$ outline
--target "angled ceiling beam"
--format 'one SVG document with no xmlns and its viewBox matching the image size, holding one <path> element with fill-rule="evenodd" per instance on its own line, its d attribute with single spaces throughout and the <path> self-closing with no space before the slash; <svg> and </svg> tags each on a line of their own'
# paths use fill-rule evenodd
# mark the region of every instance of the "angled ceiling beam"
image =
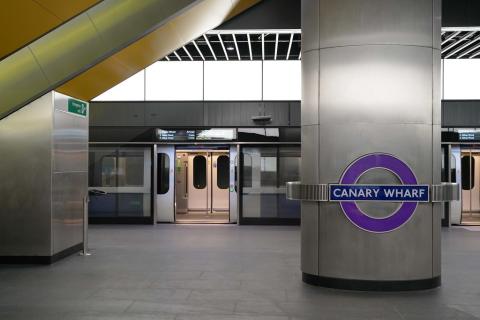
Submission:
<svg viewBox="0 0 480 320">
<path fill-rule="evenodd" d="M 444 59 L 447 59 L 459 52 L 471 46 L 480 40 L 480 36 L 477 36 L 476 38 L 471 41 L 468 42 L 459 47 L 458 47 L 450 52 L 449 52 L 448 56 L 447 54 Z M 457 58 L 460 58 L 466 54 L 463 52 L 461 56 L 460 54 Z M 465 53 L 467 54 L 472 51 L 468 51 Z"/>
<path fill-rule="evenodd" d="M 199 54 L 203 61 L 205 61 L 205 58 L 203 54 L 197 44 L 195 40 L 192 41 L 192 42 L 194 45 Z"/>
<path fill-rule="evenodd" d="M 292 33 L 290 37 L 290 38 L 287 54 L 286 60 L 289 60 L 290 55 L 293 42 L 294 34 Z"/>
<path fill-rule="evenodd" d="M 223 42 L 222 38 L 220 34 L 217 35 L 219 40 L 225 56 L 227 61 L 229 60 L 229 57 L 226 49 Z"/>
<path fill-rule="evenodd" d="M 275 47 L 274 60 L 277 60 L 278 49 L 279 39 L 279 35 L 277 32 L 275 40 Z"/>
<path fill-rule="evenodd" d="M 206 42 L 208 47 L 209 47 L 210 51 L 211 52 L 213 57 L 216 62 L 217 60 L 217 58 L 213 49 L 209 41 L 207 36 L 204 33 L 203 38 L 204 38 Z"/>
<path fill-rule="evenodd" d="M 252 48 L 250 34 L 247 34 L 248 44 L 249 50 L 250 60 L 253 60 Z"/>
<path fill-rule="evenodd" d="M 234 42 L 235 48 L 239 62 L 241 59 L 241 57 L 238 45 L 235 34 L 232 34 L 232 35 Z"/>
<path fill-rule="evenodd" d="M 194 60 L 189 51 L 186 47 L 187 46 L 183 46 L 183 50 L 187 53 L 187 55 L 192 62 Z"/>
</svg>

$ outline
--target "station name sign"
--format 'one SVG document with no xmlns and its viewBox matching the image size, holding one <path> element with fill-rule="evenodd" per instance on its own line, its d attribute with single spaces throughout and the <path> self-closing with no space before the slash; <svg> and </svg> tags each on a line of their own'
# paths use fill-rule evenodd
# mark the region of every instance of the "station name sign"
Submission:
<svg viewBox="0 0 480 320">
<path fill-rule="evenodd" d="M 351 201 L 373 201 L 396 202 L 429 202 L 429 185 L 363 185 L 359 184 L 351 185 L 330 184 L 329 187 L 329 200 L 334 202 Z"/>
</svg>

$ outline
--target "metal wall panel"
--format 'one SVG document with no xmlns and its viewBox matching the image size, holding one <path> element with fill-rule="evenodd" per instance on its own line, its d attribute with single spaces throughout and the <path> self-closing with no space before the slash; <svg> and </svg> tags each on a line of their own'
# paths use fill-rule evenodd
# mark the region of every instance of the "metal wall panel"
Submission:
<svg viewBox="0 0 480 320">
<path fill-rule="evenodd" d="M 265 102 L 264 105 L 265 112 L 264 110 L 265 115 L 272 115 L 272 121 L 267 125 L 272 126 L 289 126 L 290 111 L 288 102 Z"/>
<path fill-rule="evenodd" d="M 52 112 L 53 94 L 49 93 L 24 108 L 0 121 L 0 153 L 2 157 L 0 169 L 0 256 L 49 256 L 51 252 L 51 191 L 52 187 L 51 176 Z"/>
<path fill-rule="evenodd" d="M 290 111 L 289 109 L 290 114 L 290 118 L 289 125 L 292 126 L 300 126 L 301 124 L 301 103 L 299 102 L 291 102 L 289 103 Z"/>
<path fill-rule="evenodd" d="M 54 172 L 52 180 L 53 187 L 52 192 L 52 255 L 69 248 L 79 244 L 83 242 L 83 198 L 86 194 L 88 183 L 88 172 Z"/>
<path fill-rule="evenodd" d="M 371 0 L 367 1 L 349 0 L 320 0 L 319 12 L 320 48 L 330 48 L 340 46 L 390 44 L 423 46 L 432 47 L 432 41 L 433 1 L 429 0 Z"/>
<path fill-rule="evenodd" d="M 199 126 L 204 126 L 204 115 L 203 102 L 148 102 L 144 104 L 145 106 L 145 126 L 176 126 L 180 127 Z"/>
<path fill-rule="evenodd" d="M 82 116 L 68 112 L 68 103 L 69 97 L 59 93 L 54 93 L 53 107 L 53 138 L 52 149 L 53 165 L 52 188 L 52 255 L 83 242 L 83 199 L 87 196 L 88 182 L 88 116 Z"/>
<path fill-rule="evenodd" d="M 439 107 L 440 97 L 439 82 L 432 79 L 439 75 L 440 57 L 435 47 L 439 44 L 440 32 L 438 21 L 439 0 L 319 0 L 305 1 L 303 13 L 304 37 L 309 43 L 302 42 L 305 49 L 302 60 L 302 183 L 336 184 L 350 163 L 359 157 L 372 152 L 384 152 L 398 156 L 412 168 L 420 184 L 434 184 L 440 181 L 440 151 L 434 143 L 440 145 Z M 419 204 L 414 216 L 403 227 L 392 232 L 380 234 L 367 232 L 356 227 L 345 217 L 338 203 L 320 202 L 317 214 L 305 201 L 302 205 L 302 217 L 312 222 L 302 226 L 302 271 L 319 276 L 344 279 L 397 281 L 427 279 L 438 276 L 440 268 L 439 236 L 439 225 L 433 217 L 439 215 L 439 207 L 429 203 Z M 396 183 L 394 176 L 389 177 L 372 170 L 369 179 L 385 180 L 389 183 Z M 384 216 L 392 213 L 391 206 L 376 204 L 376 214 Z M 364 204 L 361 208 L 371 208 L 372 204 Z M 317 215 L 317 221 L 309 215 Z"/>
<path fill-rule="evenodd" d="M 90 106 L 90 122 L 91 126 L 123 126 L 127 127 L 132 126 L 144 126 L 145 122 L 145 104 L 142 102 L 123 102 L 119 103 L 115 102 L 104 102 L 102 103 L 92 103 Z"/>
<path fill-rule="evenodd" d="M 469 127 L 471 128 L 480 127 L 480 100 L 442 100 L 442 119 L 441 121 L 442 127 Z"/>
<path fill-rule="evenodd" d="M 225 102 L 205 102 L 206 126 L 250 126 L 255 125 L 251 118 L 253 116 L 261 115 L 263 111 L 263 106 L 262 102 Z"/>
</svg>

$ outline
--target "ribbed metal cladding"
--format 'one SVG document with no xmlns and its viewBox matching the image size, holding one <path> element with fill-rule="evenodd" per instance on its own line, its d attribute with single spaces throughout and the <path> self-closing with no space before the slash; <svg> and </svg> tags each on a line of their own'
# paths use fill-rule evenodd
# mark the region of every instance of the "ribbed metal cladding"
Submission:
<svg viewBox="0 0 480 320">
<path fill-rule="evenodd" d="M 329 194 L 328 185 L 324 184 L 320 185 L 309 185 L 301 184 L 301 182 L 287 182 L 287 199 L 292 200 L 316 201 L 318 202 L 329 201 Z"/>
<path fill-rule="evenodd" d="M 439 185 L 433 185 L 431 189 L 431 201 L 434 202 L 444 202 L 455 201 L 460 200 L 460 185 L 456 183 L 443 183 Z"/>
</svg>

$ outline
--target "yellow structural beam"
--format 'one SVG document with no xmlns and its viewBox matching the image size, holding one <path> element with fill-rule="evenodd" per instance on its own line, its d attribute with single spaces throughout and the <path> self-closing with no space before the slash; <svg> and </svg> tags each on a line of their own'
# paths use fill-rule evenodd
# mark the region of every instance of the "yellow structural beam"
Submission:
<svg viewBox="0 0 480 320">
<path fill-rule="evenodd" d="M 193 7 L 179 14 L 166 23 L 124 49 L 109 57 L 57 88 L 59 92 L 88 101 L 92 99 L 123 81 L 206 32 L 218 26 L 218 25 L 260 2 L 262 0 L 233 0 L 234 6 L 228 0 L 208 0 L 200 2 Z"/>
<path fill-rule="evenodd" d="M 98 3 L 101 0 L 0 0 L 0 60 L 15 51 L 52 30 L 68 20 Z"/>
</svg>

